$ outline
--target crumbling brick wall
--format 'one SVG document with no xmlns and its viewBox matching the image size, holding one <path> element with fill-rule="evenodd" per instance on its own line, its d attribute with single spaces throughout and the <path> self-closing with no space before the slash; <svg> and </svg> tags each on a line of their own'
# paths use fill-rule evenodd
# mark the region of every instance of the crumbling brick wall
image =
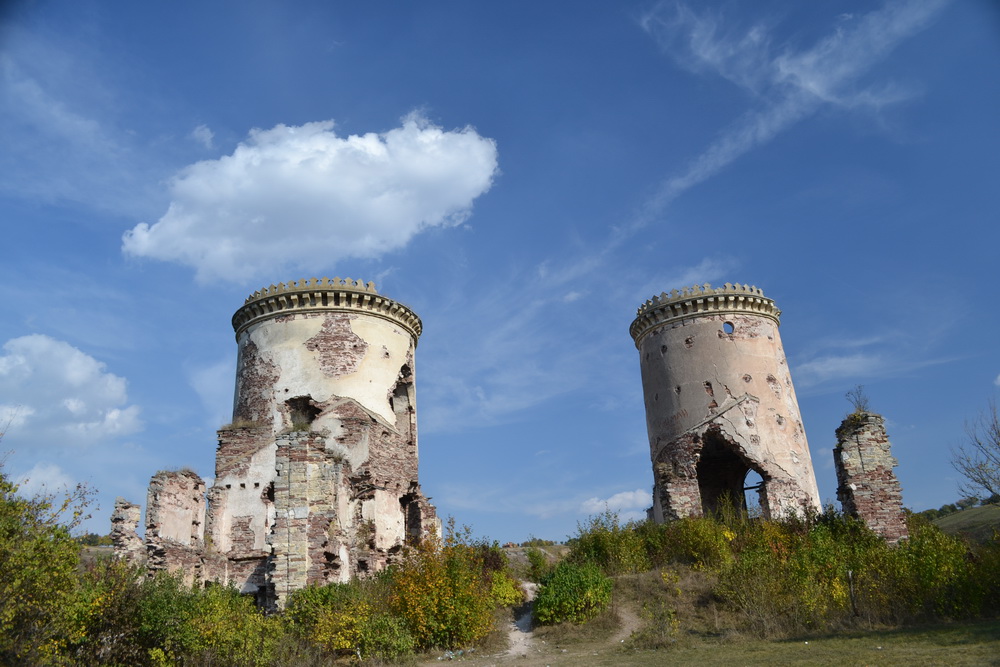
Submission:
<svg viewBox="0 0 1000 667">
<path fill-rule="evenodd" d="M 115 507 L 111 517 L 111 529 L 110 536 L 115 556 L 132 564 L 138 563 L 145 560 L 145 548 L 142 540 L 136 532 L 141 518 L 141 506 L 130 502 L 118 496 L 115 502 Z"/>
<path fill-rule="evenodd" d="M 145 540 L 147 552 L 147 564 L 151 572 L 163 569 L 171 572 L 182 571 L 188 584 L 202 580 L 203 533 L 205 520 L 205 482 L 191 470 L 161 471 L 151 479 L 147 496 Z"/>
<path fill-rule="evenodd" d="M 371 283 L 334 278 L 273 285 L 252 294 L 232 318 L 239 352 L 232 424 L 219 430 L 214 484 L 208 492 L 194 473 L 158 473 L 151 482 L 147 516 L 147 545 L 150 569 L 183 569 L 188 579 L 237 585 L 243 593 L 253 593 L 264 607 L 283 607 L 289 593 L 306 585 L 339 581 L 379 571 L 394 559 L 408 539 L 419 539 L 438 521 L 434 509 L 419 487 L 415 400 L 414 351 L 423 325 L 410 308 L 379 295 Z"/>
<path fill-rule="evenodd" d="M 891 544 L 909 536 L 903 509 L 901 487 L 893 469 L 899 463 L 891 454 L 891 448 L 882 416 L 866 412 L 856 412 L 846 418 L 836 432 L 838 444 L 834 450 L 834 459 L 838 482 L 837 496 L 842 505 L 844 513 L 861 519 L 875 532 L 882 536 Z"/>
</svg>

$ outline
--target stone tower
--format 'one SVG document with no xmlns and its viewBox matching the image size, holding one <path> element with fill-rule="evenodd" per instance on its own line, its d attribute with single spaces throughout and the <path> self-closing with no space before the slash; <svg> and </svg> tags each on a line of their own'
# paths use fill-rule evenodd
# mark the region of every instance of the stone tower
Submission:
<svg viewBox="0 0 1000 667">
<path fill-rule="evenodd" d="M 842 505 L 844 513 L 861 519 L 875 532 L 893 544 L 909 536 L 902 501 L 902 490 L 893 469 L 899 462 L 892 456 L 883 416 L 863 411 L 858 411 L 848 416 L 836 431 L 838 444 L 834 450 L 834 460 L 838 483 L 837 495 Z"/>
<path fill-rule="evenodd" d="M 214 484 L 205 494 L 192 493 L 194 472 L 158 473 L 151 484 L 147 508 L 146 547 L 150 569 L 182 569 L 190 580 L 227 582 L 256 595 L 263 606 L 282 608 L 291 592 L 308 585 L 347 580 L 383 569 L 399 553 L 408 538 L 419 538 L 438 522 L 434 508 L 419 489 L 414 355 L 422 323 L 411 309 L 378 293 L 371 282 L 323 278 L 274 285 L 251 294 L 232 319 L 239 351 L 232 423 L 219 430 Z"/>
<path fill-rule="evenodd" d="M 773 518 L 819 506 L 819 496 L 806 437 L 778 331 L 780 310 L 756 287 L 728 284 L 714 289 L 708 284 L 653 297 L 641 306 L 629 330 L 639 352 L 654 481 L 652 517 L 656 522 L 715 512 L 725 497 L 745 506 L 746 479 L 752 470 L 762 479 L 756 487 L 763 515 Z"/>
</svg>

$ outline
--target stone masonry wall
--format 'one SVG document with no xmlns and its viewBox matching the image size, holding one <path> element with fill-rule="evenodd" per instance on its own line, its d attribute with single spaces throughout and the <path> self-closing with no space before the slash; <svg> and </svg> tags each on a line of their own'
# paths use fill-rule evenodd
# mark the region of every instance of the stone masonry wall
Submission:
<svg viewBox="0 0 1000 667">
<path fill-rule="evenodd" d="M 883 416 L 863 412 L 852 414 L 846 418 L 836 432 L 838 443 L 833 452 L 838 481 L 837 495 L 845 513 L 861 519 L 875 532 L 881 535 L 890 543 L 895 543 L 908 536 L 902 501 L 901 487 L 893 471 L 898 462 L 891 454 L 889 440 L 885 430 Z"/>
<path fill-rule="evenodd" d="M 141 509 L 140 505 L 129 502 L 118 496 L 111 519 L 111 530 L 110 534 L 115 556 L 132 564 L 144 561 L 145 551 L 143 542 L 137 533 L 137 528 L 141 518 Z"/>
<path fill-rule="evenodd" d="M 202 580 L 203 531 L 205 519 L 205 482 L 192 470 L 158 472 L 151 480 L 147 497 L 146 520 L 146 537 L 147 563 L 151 572 L 157 570 L 182 571 L 186 582 L 191 583 Z"/>
</svg>

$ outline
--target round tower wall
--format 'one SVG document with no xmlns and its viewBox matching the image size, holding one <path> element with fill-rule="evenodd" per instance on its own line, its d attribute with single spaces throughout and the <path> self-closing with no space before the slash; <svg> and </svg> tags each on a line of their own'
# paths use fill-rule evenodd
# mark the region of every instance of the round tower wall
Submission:
<svg viewBox="0 0 1000 667">
<path fill-rule="evenodd" d="M 310 397 L 317 408 L 335 398 L 351 398 L 390 424 L 395 422 L 395 414 L 391 398 L 402 371 L 412 378 L 415 343 L 411 335 L 384 319 L 367 317 L 364 313 L 327 312 L 323 313 L 294 313 L 261 321 L 244 329 L 238 337 L 238 357 L 234 420 L 268 423 L 277 431 L 290 428 L 296 413 L 286 402 L 299 397 Z M 326 425 L 321 411 L 313 423 L 317 431 Z"/>
<path fill-rule="evenodd" d="M 632 328 L 640 358 L 647 424 L 655 482 L 653 515 L 659 519 L 695 514 L 713 508 L 713 482 L 743 497 L 743 471 L 753 470 L 763 477 L 762 510 L 773 515 L 801 510 L 803 506 L 819 507 L 819 497 L 806 437 L 778 329 L 778 310 L 754 287 L 754 303 L 743 309 L 725 289 L 712 290 L 712 295 L 723 307 L 687 299 L 675 292 L 674 298 L 655 299 L 641 307 Z M 738 297 L 747 296 L 741 287 Z M 721 479 L 727 475 L 741 479 Z"/>
</svg>

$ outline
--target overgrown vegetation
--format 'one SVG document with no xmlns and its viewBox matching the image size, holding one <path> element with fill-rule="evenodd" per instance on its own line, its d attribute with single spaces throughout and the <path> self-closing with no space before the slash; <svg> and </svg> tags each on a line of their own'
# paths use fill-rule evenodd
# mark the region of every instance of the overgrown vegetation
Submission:
<svg viewBox="0 0 1000 667">
<path fill-rule="evenodd" d="M 284 613 L 267 616 L 248 598 L 225 586 L 191 587 L 165 572 L 149 579 L 142 570 L 108 559 L 80 566 L 80 543 L 70 532 L 84 518 L 90 493 L 82 487 L 60 496 L 24 497 L 0 470 L 0 664 L 55 665 L 322 665 L 334 660 L 360 662 L 399 661 L 422 651 L 467 648 L 491 640 L 524 598 L 502 549 L 450 524 L 447 531 L 406 549 L 398 562 L 372 578 L 296 591 Z M 541 544 L 524 549 L 529 571 L 541 583 L 535 605 L 536 620 L 555 631 L 578 624 L 614 628 L 619 602 L 632 610 L 638 624 L 627 646 L 635 650 L 669 648 L 697 625 L 753 637 L 775 638 L 993 617 L 1000 611 L 1000 537 L 978 545 L 946 534 L 919 516 L 909 516 L 910 537 L 892 548 L 861 523 L 830 510 L 814 516 L 766 522 L 730 510 L 717 518 L 690 518 L 662 525 L 644 522 L 623 523 L 610 511 L 582 523 L 565 560 L 554 565 Z"/>
<path fill-rule="evenodd" d="M 910 538 L 893 548 L 858 521 L 830 510 L 815 516 L 774 521 L 752 519 L 734 512 L 720 518 L 691 518 L 660 525 L 644 522 L 621 525 L 612 513 L 604 513 L 581 527 L 569 559 L 572 563 L 594 565 L 610 576 L 658 569 L 666 582 L 676 576 L 672 568 L 687 566 L 711 576 L 711 599 L 732 614 L 738 630 L 758 637 L 781 637 L 862 627 L 879 627 L 989 617 L 1000 611 L 1000 542 L 978 545 L 948 535 L 918 516 L 909 517 Z"/>
</svg>

